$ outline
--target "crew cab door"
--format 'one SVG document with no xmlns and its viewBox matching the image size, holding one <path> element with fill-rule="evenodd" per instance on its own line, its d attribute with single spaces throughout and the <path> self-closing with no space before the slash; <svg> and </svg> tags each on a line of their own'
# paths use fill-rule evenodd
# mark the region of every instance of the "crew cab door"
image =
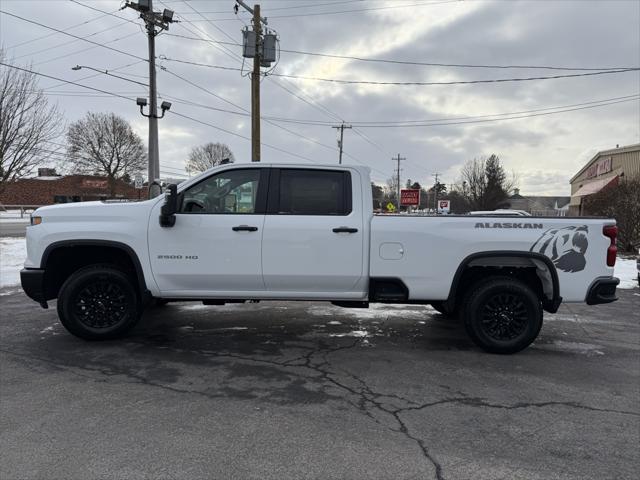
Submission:
<svg viewBox="0 0 640 480">
<path fill-rule="evenodd" d="M 364 235 L 368 233 L 364 231 L 360 181 L 352 178 L 357 172 L 338 170 L 291 168 L 272 168 L 267 211 L 264 224 L 262 254 L 265 286 L 268 292 L 302 292 L 305 298 L 319 298 L 330 292 L 339 293 L 327 296 L 337 298 L 361 298 L 364 294 Z"/>
<path fill-rule="evenodd" d="M 204 296 L 236 292 L 264 292 L 261 264 L 261 240 L 266 202 L 269 168 L 235 167 L 215 173 L 181 192 L 175 226 L 166 229 L 159 225 L 158 218 L 162 201 L 153 209 L 149 225 L 149 253 L 154 277 L 163 296 Z"/>
</svg>

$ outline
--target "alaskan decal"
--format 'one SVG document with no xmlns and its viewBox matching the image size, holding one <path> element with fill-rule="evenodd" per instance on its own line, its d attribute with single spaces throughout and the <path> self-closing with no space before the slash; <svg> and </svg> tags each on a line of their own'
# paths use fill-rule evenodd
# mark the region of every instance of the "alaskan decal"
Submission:
<svg viewBox="0 0 640 480">
<path fill-rule="evenodd" d="M 562 271 L 570 273 L 582 271 L 586 265 L 586 260 L 585 256 L 588 246 L 588 225 L 581 226 L 570 226 L 562 228 L 553 228 L 546 230 L 530 249 L 530 251 L 543 254 L 549 257 L 557 268 Z"/>
<path fill-rule="evenodd" d="M 499 228 L 504 229 L 543 229 L 544 227 L 542 223 L 533 223 L 511 222 L 498 222 L 500 223 L 492 222 L 479 222 L 474 225 L 476 229 L 480 228 L 487 229 Z"/>
</svg>

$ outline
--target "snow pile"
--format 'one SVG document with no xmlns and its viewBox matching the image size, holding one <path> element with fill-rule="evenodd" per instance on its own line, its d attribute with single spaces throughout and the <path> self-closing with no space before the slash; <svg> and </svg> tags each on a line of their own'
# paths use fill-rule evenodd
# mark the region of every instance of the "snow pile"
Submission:
<svg viewBox="0 0 640 480">
<path fill-rule="evenodd" d="M 20 284 L 19 273 L 23 266 L 26 256 L 26 238 L 0 238 L 0 287 L 15 285 Z"/>
<path fill-rule="evenodd" d="M 616 261 L 614 275 L 620 279 L 620 283 L 617 288 L 626 289 L 630 289 L 638 287 L 638 273 L 635 259 L 627 259 L 618 257 Z"/>
</svg>

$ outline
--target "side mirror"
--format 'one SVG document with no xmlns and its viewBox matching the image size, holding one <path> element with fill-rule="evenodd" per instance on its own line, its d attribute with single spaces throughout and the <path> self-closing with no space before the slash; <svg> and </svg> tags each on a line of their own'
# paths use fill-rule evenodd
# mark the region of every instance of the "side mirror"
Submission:
<svg viewBox="0 0 640 480">
<path fill-rule="evenodd" d="M 175 214 L 178 209 L 178 202 L 177 185 L 172 184 L 167 187 L 167 191 L 165 197 L 165 202 L 161 209 L 161 213 L 159 217 L 159 222 L 162 227 L 174 227 L 176 220 Z"/>
</svg>

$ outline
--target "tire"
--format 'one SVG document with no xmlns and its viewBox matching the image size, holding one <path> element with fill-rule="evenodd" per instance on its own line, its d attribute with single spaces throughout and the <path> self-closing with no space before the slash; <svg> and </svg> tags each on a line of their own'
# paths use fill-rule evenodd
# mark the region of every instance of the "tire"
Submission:
<svg viewBox="0 0 640 480">
<path fill-rule="evenodd" d="M 111 265 L 93 265 L 81 269 L 73 273 L 63 284 L 58 295 L 57 309 L 59 318 L 64 327 L 73 335 L 86 340 L 104 340 L 118 338 L 122 336 L 137 324 L 142 312 L 141 305 L 131 277 L 124 272 Z"/>
<path fill-rule="evenodd" d="M 477 346 L 490 353 L 511 354 L 522 350 L 530 345 L 537 337 L 542 326 L 543 311 L 541 302 L 534 290 L 521 281 L 508 277 L 491 277 L 473 285 L 464 300 L 462 314 L 466 330 L 470 337 Z"/>
</svg>

